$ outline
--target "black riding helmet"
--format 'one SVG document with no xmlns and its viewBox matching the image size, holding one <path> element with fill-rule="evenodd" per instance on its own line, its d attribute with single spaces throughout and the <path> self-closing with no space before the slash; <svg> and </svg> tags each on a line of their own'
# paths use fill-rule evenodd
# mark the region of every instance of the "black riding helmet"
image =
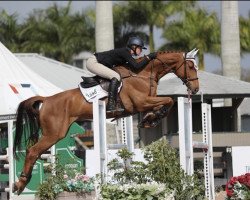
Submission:
<svg viewBox="0 0 250 200">
<path fill-rule="evenodd" d="M 130 50 L 133 45 L 141 47 L 143 49 L 147 49 L 144 45 L 144 44 L 143 40 L 139 37 L 131 37 L 128 39 L 127 46 L 128 48 L 129 46 Z"/>
</svg>

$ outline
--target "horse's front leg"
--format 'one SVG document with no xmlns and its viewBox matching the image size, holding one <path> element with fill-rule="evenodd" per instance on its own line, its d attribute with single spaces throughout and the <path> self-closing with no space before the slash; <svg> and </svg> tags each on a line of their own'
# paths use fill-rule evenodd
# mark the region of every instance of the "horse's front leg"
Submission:
<svg viewBox="0 0 250 200">
<path fill-rule="evenodd" d="M 174 104 L 173 99 L 169 97 L 148 97 L 144 103 L 143 105 L 143 109 L 147 110 L 151 110 L 145 114 L 142 120 L 138 125 L 139 128 L 146 128 L 155 127 L 158 125 L 162 118 L 163 118 L 168 115 L 169 111 Z"/>
</svg>

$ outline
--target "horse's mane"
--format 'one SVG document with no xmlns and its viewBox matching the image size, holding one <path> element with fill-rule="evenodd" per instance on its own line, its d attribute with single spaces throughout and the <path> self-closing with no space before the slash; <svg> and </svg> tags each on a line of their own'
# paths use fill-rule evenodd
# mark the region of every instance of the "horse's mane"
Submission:
<svg viewBox="0 0 250 200">
<path fill-rule="evenodd" d="M 119 72 L 120 71 L 122 67 L 123 68 L 122 72 L 123 70 L 128 71 L 126 70 L 131 71 L 137 73 L 144 69 L 146 66 L 142 69 L 137 70 L 135 69 L 131 69 L 128 65 L 124 64 L 126 65 L 120 65 L 115 67 L 116 69 L 120 68 Z M 157 54 L 161 54 L 172 53 L 184 53 L 181 51 L 175 51 L 171 50 L 167 50 L 165 51 L 157 51 Z M 139 62 L 144 59 L 144 56 L 141 57 L 136 59 L 135 58 L 136 62 Z"/>
<path fill-rule="evenodd" d="M 158 51 L 157 53 L 161 54 L 166 53 L 182 53 L 182 51 L 180 50 L 168 50 L 164 51 Z"/>
<path fill-rule="evenodd" d="M 168 50 L 164 51 L 157 51 L 157 54 L 161 54 L 170 53 L 184 53 L 182 51 L 178 50 Z M 141 58 L 137 58 L 136 61 L 139 62 L 143 59 L 145 58 L 143 57 L 139 57 Z"/>
</svg>

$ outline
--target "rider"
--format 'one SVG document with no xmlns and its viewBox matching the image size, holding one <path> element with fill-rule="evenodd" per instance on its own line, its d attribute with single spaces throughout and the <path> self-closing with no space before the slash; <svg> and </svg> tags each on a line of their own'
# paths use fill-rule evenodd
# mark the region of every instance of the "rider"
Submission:
<svg viewBox="0 0 250 200">
<path fill-rule="evenodd" d="M 107 79 L 111 80 L 108 93 L 109 95 L 107 106 L 106 108 L 107 112 L 111 112 L 116 111 L 116 106 L 117 94 L 121 81 L 121 76 L 111 68 L 115 67 L 115 66 L 127 64 L 134 69 L 140 69 L 144 67 L 148 62 L 156 57 L 156 53 L 151 53 L 144 57 L 140 62 L 136 62 L 136 60 L 131 56 L 139 56 L 143 49 L 148 49 L 144 45 L 143 41 L 140 37 L 136 36 L 137 37 L 131 37 L 128 39 L 127 46 L 122 48 L 119 48 L 107 51 L 95 53 L 87 60 L 86 66 L 89 71 L 97 75 Z"/>
</svg>

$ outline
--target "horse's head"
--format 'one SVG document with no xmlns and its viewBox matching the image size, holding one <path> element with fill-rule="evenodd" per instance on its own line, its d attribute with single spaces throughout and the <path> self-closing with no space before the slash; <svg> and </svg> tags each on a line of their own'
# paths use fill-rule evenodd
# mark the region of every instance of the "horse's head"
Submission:
<svg viewBox="0 0 250 200">
<path fill-rule="evenodd" d="M 169 72 L 174 72 L 178 78 L 179 77 L 182 81 L 184 85 L 185 84 L 189 90 L 191 90 L 192 94 L 196 94 L 199 90 L 199 83 L 197 74 L 198 68 L 198 67 L 195 60 L 195 56 L 198 51 L 199 50 L 194 49 L 193 50 L 187 53 L 179 52 L 159 52 L 158 51 L 156 60 L 161 61 L 159 62 L 158 63 L 158 79 L 159 79 L 163 76 Z"/>
</svg>

